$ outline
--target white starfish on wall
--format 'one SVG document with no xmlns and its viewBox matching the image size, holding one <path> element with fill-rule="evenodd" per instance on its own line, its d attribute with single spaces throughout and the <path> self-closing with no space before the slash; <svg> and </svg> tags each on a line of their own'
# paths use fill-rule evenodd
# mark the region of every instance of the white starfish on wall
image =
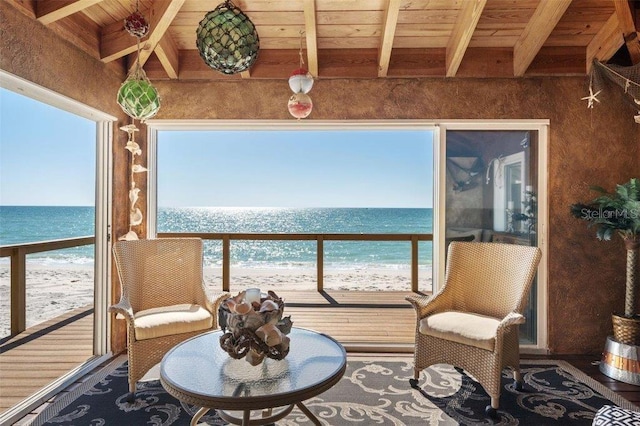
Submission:
<svg viewBox="0 0 640 426">
<path fill-rule="evenodd" d="M 600 100 L 596 97 L 601 93 L 601 89 L 595 93 L 593 93 L 593 89 L 591 85 L 590 84 L 589 91 L 589 96 L 582 97 L 581 100 L 587 100 L 588 102 L 587 108 L 593 108 L 594 106 L 594 101 L 600 103 Z"/>
</svg>

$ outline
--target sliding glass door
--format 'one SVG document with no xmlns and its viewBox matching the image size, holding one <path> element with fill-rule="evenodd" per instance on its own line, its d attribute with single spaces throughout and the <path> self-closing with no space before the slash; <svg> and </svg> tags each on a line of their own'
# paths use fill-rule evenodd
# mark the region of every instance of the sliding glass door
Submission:
<svg viewBox="0 0 640 426">
<path fill-rule="evenodd" d="M 502 130 L 498 123 L 493 126 L 472 127 L 448 128 L 442 134 L 441 154 L 444 165 L 440 183 L 442 216 L 441 261 L 446 263 L 446 251 L 449 244 L 454 241 L 495 242 L 533 246 L 540 246 L 542 242 L 540 230 L 542 216 L 538 201 L 544 189 L 544 173 L 540 173 L 540 149 L 547 144 L 541 141 L 541 131 L 536 125 L 511 125 Z M 521 327 L 521 343 L 538 346 L 547 338 L 541 325 L 544 321 L 544 302 L 540 303 L 541 274 L 536 277 L 525 314 L 528 322 Z"/>
</svg>

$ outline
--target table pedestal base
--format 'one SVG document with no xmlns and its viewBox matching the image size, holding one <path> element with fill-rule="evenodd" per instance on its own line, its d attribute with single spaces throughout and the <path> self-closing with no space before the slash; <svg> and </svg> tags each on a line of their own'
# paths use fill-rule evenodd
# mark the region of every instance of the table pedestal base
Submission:
<svg viewBox="0 0 640 426">
<path fill-rule="evenodd" d="M 315 426 L 321 426 L 320 422 L 317 418 L 302 402 L 287 406 L 274 409 L 262 410 L 262 417 L 256 418 L 251 418 L 251 410 L 244 410 L 241 418 L 235 416 L 224 410 L 217 410 L 218 415 L 224 420 L 231 424 L 245 426 L 260 426 L 272 424 L 288 415 L 293 409 L 295 405 L 312 421 Z M 191 426 L 196 426 L 198 422 L 211 408 L 204 407 L 199 409 L 193 417 L 190 423 Z"/>
</svg>

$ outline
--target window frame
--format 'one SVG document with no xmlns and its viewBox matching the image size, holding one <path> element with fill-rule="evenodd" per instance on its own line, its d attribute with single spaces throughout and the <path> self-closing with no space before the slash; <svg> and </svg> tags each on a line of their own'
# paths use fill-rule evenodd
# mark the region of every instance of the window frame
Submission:
<svg viewBox="0 0 640 426">
<path fill-rule="evenodd" d="M 539 245 L 543 254 L 538 271 L 537 316 L 537 339 L 535 344 L 521 346 L 522 351 L 528 353 L 548 353 L 547 310 L 547 234 L 548 208 L 546 199 L 547 183 L 548 132 L 549 120 L 446 120 L 442 121 L 426 120 L 323 120 L 296 121 L 286 120 L 183 120 L 153 119 L 147 121 L 147 152 L 148 176 L 147 213 L 146 217 L 148 234 L 150 238 L 156 237 L 157 225 L 157 153 L 158 131 L 188 131 L 254 130 L 263 131 L 286 130 L 308 131 L 317 130 L 366 130 L 370 131 L 383 130 L 427 130 L 433 132 L 434 183 L 433 202 L 433 238 L 434 242 L 432 267 L 434 289 L 436 293 L 438 283 L 444 282 L 444 248 L 446 160 L 445 150 L 446 134 L 447 130 L 529 130 L 538 132 L 538 183 L 539 193 L 538 212 Z"/>
<path fill-rule="evenodd" d="M 3 70 L 0 70 L 0 87 L 67 112 L 95 122 L 96 128 L 95 153 L 95 225 L 94 282 L 94 320 L 93 357 L 63 376 L 57 379 L 5 412 L 0 417 L 0 423 L 5 421 L 12 423 L 37 406 L 73 383 L 79 378 L 112 357 L 110 350 L 110 337 L 111 317 L 108 313 L 111 291 L 111 267 L 110 235 L 112 216 L 112 161 L 113 127 L 118 118 Z"/>
</svg>

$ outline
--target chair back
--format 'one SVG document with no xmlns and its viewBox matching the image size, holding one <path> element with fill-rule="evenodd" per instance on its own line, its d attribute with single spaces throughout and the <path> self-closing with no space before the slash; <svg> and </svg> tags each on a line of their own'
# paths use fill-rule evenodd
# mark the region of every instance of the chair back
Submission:
<svg viewBox="0 0 640 426">
<path fill-rule="evenodd" d="M 445 285 L 452 297 L 455 310 L 482 314 L 502 319 L 511 311 L 522 313 L 528 300 L 529 291 L 541 257 L 540 248 L 510 244 L 494 243 L 452 242 L 449 247 L 447 261 Z"/>
<path fill-rule="evenodd" d="M 201 239 L 195 238 L 162 238 L 156 239 L 125 241 L 119 241 L 114 244 L 113 251 L 123 293 L 127 298 L 133 309 L 134 313 L 143 310 L 158 307 L 189 303 L 196 303 L 202 299 L 203 287 L 203 244 Z"/>
</svg>

